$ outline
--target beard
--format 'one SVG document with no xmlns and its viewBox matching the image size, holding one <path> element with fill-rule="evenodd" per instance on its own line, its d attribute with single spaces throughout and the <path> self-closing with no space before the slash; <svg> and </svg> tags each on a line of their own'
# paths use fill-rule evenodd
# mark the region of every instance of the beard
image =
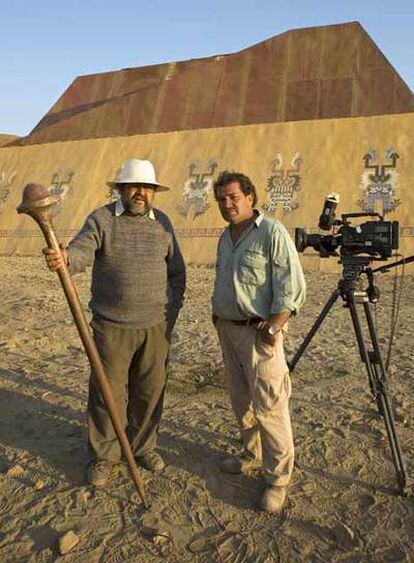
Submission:
<svg viewBox="0 0 414 563">
<path fill-rule="evenodd" d="M 122 198 L 122 201 L 125 208 L 128 214 L 135 216 L 142 216 L 147 215 L 151 208 L 147 203 L 139 204 L 140 205 L 135 204 L 130 201 L 127 201 Z"/>
<path fill-rule="evenodd" d="M 127 209 L 128 214 L 135 216 L 142 216 L 147 215 L 150 209 L 151 208 L 147 205 L 139 206 L 133 205 L 129 205 L 128 204 Z"/>
</svg>

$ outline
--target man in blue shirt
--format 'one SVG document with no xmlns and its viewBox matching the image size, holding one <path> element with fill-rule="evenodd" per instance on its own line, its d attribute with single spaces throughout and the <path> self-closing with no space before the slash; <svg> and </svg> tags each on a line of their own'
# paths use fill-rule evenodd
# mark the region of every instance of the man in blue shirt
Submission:
<svg viewBox="0 0 414 563">
<path fill-rule="evenodd" d="M 221 469 L 231 474 L 261 466 L 264 478 L 268 486 L 260 501 L 261 509 L 275 512 L 280 511 L 285 501 L 287 487 L 293 470 L 294 450 L 289 408 L 291 384 L 283 347 L 283 337 L 289 317 L 296 314 L 305 301 L 305 281 L 296 249 L 287 231 L 281 223 L 258 212 L 255 208 L 257 201 L 256 188 L 245 174 L 224 171 L 214 184 L 214 192 L 222 217 L 230 224 L 219 240 L 216 268 L 216 278 L 212 302 L 213 308 L 213 320 L 217 329 L 229 382 L 230 398 L 239 425 L 244 451 L 240 457 L 230 457 L 222 462 Z"/>
</svg>

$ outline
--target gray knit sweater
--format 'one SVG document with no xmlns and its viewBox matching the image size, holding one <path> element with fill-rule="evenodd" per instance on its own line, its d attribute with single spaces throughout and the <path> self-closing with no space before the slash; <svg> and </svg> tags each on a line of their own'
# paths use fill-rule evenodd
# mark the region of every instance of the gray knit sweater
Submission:
<svg viewBox="0 0 414 563">
<path fill-rule="evenodd" d="M 88 266 L 93 265 L 91 291 L 92 297 L 89 304 L 95 319 L 133 328 L 146 328 L 166 320 L 173 325 L 182 304 L 185 287 L 185 268 L 183 259 L 169 218 L 159 210 L 153 209 L 155 220 L 147 216 L 115 215 L 115 202 L 95 210 L 87 219 L 81 230 L 70 243 L 68 249 L 69 269 L 72 274 L 84 271 Z"/>
</svg>

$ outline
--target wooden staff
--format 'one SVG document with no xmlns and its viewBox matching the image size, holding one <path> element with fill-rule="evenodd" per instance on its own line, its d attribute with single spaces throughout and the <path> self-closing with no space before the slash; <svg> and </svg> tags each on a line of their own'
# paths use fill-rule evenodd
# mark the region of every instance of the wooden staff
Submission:
<svg viewBox="0 0 414 563">
<path fill-rule="evenodd" d="M 115 431 L 128 464 L 132 477 L 144 506 L 148 508 L 143 485 L 133 454 L 124 429 L 120 421 L 111 389 L 104 371 L 103 365 L 90 330 L 74 284 L 65 263 L 57 272 L 69 306 L 92 369 L 96 375 Z M 17 212 L 30 215 L 38 224 L 50 249 L 61 252 L 58 241 L 52 225 L 52 209 L 59 202 L 59 198 L 50 194 L 42 185 L 30 183 L 24 187 L 22 203 L 17 207 Z"/>
</svg>

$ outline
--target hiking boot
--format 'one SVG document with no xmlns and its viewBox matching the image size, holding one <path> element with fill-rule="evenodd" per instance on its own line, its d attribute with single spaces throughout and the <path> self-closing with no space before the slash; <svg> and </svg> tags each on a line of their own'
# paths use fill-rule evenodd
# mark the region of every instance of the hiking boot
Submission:
<svg viewBox="0 0 414 563">
<path fill-rule="evenodd" d="M 140 466 L 147 470 L 157 472 L 161 471 L 165 467 L 165 463 L 163 459 L 160 454 L 159 454 L 153 450 L 150 450 L 136 457 L 136 459 Z"/>
<path fill-rule="evenodd" d="M 89 464 L 87 471 L 87 479 L 88 483 L 96 487 L 101 487 L 106 485 L 116 477 L 118 465 L 108 460 L 98 460 Z"/>
<path fill-rule="evenodd" d="M 222 472 L 233 474 L 239 474 L 246 470 L 251 469 L 258 469 L 261 465 L 261 461 L 246 455 L 242 455 L 238 457 L 232 456 L 227 458 L 221 461 L 219 465 Z"/>
<path fill-rule="evenodd" d="M 259 505 L 262 510 L 270 512 L 276 513 L 281 511 L 285 502 L 287 494 L 287 487 L 283 486 L 268 486 L 260 500 Z"/>
</svg>

